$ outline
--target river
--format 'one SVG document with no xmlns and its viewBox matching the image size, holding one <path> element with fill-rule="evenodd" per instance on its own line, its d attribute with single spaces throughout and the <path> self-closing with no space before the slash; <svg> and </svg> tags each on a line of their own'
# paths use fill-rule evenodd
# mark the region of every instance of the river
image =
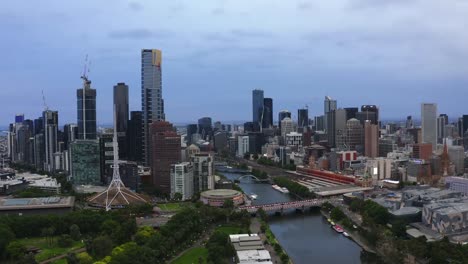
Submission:
<svg viewBox="0 0 468 264">
<path fill-rule="evenodd" d="M 295 264 L 309 264 L 313 263 L 324 264 L 347 263 L 354 264 L 364 263 L 361 259 L 361 253 L 362 249 L 356 243 L 340 234 L 336 233 L 317 209 L 303 214 L 302 213 L 288 212 L 281 216 L 271 216 L 269 223 L 272 231 L 282 246 Z M 293 200 L 288 194 L 284 194 L 275 190 L 268 184 L 258 184 L 244 180 L 238 185 L 243 189 L 246 194 L 254 193 L 258 195 L 257 199 L 253 201 L 254 205 L 278 202 L 285 202 Z M 228 179 L 235 180 L 239 174 L 223 173 Z"/>
</svg>

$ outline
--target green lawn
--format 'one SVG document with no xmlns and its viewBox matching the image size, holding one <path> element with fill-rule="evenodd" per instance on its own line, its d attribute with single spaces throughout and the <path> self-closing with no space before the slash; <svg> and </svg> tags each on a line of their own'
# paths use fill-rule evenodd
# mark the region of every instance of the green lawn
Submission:
<svg viewBox="0 0 468 264">
<path fill-rule="evenodd" d="M 38 263 L 56 256 L 61 255 L 73 250 L 84 247 L 84 243 L 80 241 L 74 242 L 73 247 L 65 248 L 60 248 L 57 244 L 57 238 L 56 236 L 50 246 L 45 238 L 28 238 L 18 240 L 27 247 L 37 247 L 41 249 L 41 252 L 36 255 L 35 258 Z"/>
<path fill-rule="evenodd" d="M 206 248 L 202 247 L 196 247 L 189 250 L 181 256 L 172 262 L 172 264 L 196 264 L 200 263 L 198 261 L 199 257 L 202 257 L 203 261 L 202 263 L 206 263 L 207 258 L 208 254 L 208 250 Z"/>
<path fill-rule="evenodd" d="M 224 233 L 228 235 L 233 234 L 237 234 L 242 233 L 242 228 L 237 226 L 221 226 L 216 228 L 216 231 L 219 231 Z"/>
<path fill-rule="evenodd" d="M 57 260 L 51 263 L 52 264 L 68 264 L 67 260 L 65 258 L 61 258 L 63 259 Z"/>
<path fill-rule="evenodd" d="M 161 210 L 166 211 L 178 211 L 185 207 L 191 206 L 191 203 L 184 203 L 180 202 L 182 203 L 162 203 L 157 205 Z"/>
</svg>

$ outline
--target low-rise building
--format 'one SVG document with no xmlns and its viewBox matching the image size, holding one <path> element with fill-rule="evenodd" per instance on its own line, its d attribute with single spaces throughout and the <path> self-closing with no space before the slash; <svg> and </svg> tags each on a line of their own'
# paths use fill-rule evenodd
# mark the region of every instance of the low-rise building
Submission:
<svg viewBox="0 0 468 264">
<path fill-rule="evenodd" d="M 444 235 L 451 234 L 467 230 L 468 226 L 468 205 L 465 200 L 465 202 L 448 203 L 433 203 L 425 205 L 423 209 L 422 218 L 422 222 L 427 225 L 433 230 Z"/>
<path fill-rule="evenodd" d="M 67 197 L 54 197 L 32 198 L 6 198 L 0 199 L 0 215 L 14 215 L 37 214 L 64 214 L 72 211 L 75 202 L 75 198 L 71 196 Z"/>
</svg>

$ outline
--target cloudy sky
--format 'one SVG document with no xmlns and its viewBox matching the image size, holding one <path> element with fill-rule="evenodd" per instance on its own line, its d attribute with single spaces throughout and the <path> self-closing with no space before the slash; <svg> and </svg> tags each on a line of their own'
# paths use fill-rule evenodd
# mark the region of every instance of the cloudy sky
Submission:
<svg viewBox="0 0 468 264">
<path fill-rule="evenodd" d="M 286 109 L 296 113 L 298 108 L 308 104 L 311 116 L 322 114 L 324 96 L 329 95 L 338 100 L 339 108 L 373 103 L 380 106 L 383 118 L 403 118 L 407 115 L 420 116 L 420 102 L 437 102 L 441 113 L 447 113 L 451 119 L 468 112 L 468 0 L 332 0 L 328 1 L 260 0 L 200 0 L 134 1 L 114 0 L 110 1 L 82 0 L 78 1 L 48 0 L 5 0 L 0 3 L 0 125 L 13 122 L 14 113 L 24 113 L 28 119 L 39 116 L 43 108 L 42 89 L 49 107 L 59 111 L 60 123 L 76 122 L 76 89 L 81 86 L 80 76 L 87 53 L 91 61 L 90 78 L 98 92 L 98 123 L 109 123 L 112 119 L 112 87 L 118 82 L 126 82 L 130 87 L 130 110 L 141 109 L 140 66 L 139 60 L 141 48 L 157 48 L 163 50 L 163 96 L 165 100 L 167 119 L 174 122 L 183 122 L 195 120 L 202 116 L 212 116 L 214 120 L 245 120 L 251 118 L 251 90 L 257 88 L 265 90 L 265 96 L 274 98 L 275 120 L 278 110 Z"/>
</svg>

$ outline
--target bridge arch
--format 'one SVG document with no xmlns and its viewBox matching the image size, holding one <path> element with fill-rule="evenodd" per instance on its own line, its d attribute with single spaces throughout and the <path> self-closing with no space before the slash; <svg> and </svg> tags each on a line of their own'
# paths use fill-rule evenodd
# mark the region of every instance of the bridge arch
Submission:
<svg viewBox="0 0 468 264">
<path fill-rule="evenodd" d="M 255 180 L 256 181 L 261 181 L 260 179 L 255 176 L 251 174 L 245 174 L 247 175 L 242 175 L 237 178 L 236 180 L 240 181 L 241 179 L 245 179 L 250 178 Z"/>
</svg>

